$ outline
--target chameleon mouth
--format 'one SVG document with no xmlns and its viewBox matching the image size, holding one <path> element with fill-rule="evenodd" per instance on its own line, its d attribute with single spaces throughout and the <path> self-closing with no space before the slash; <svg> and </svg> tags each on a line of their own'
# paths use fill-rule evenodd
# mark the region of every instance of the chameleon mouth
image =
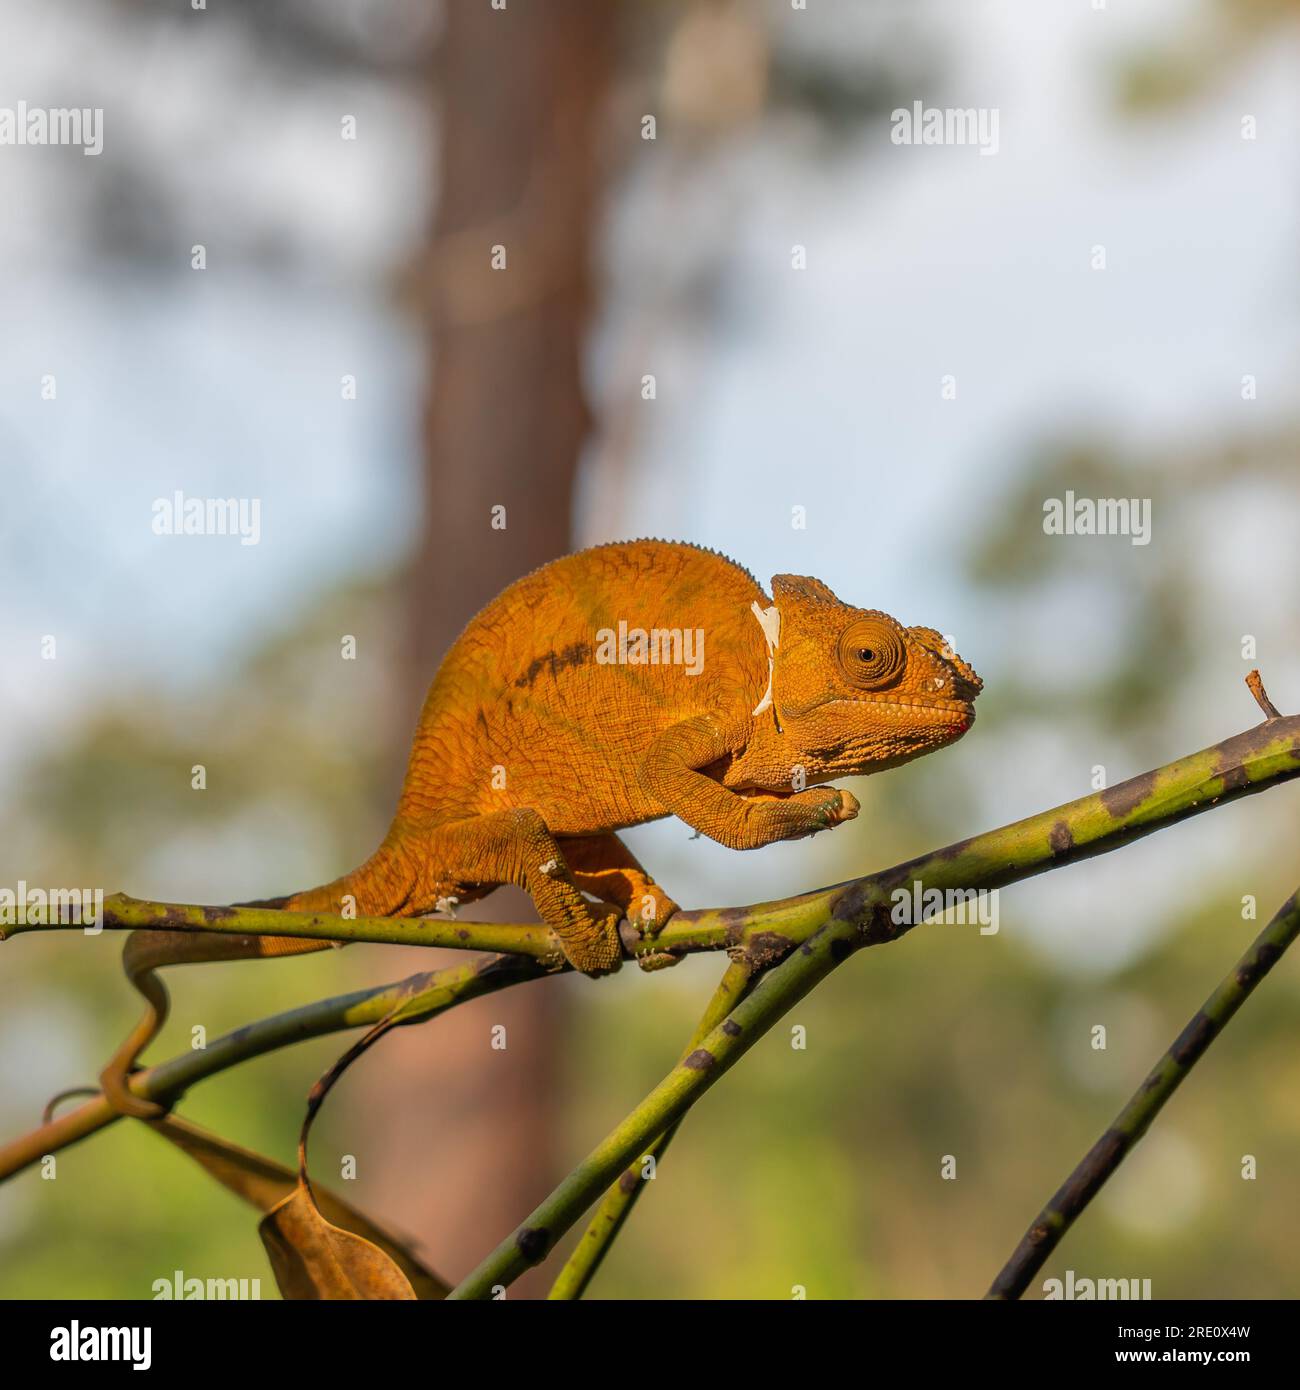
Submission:
<svg viewBox="0 0 1300 1390">
<path fill-rule="evenodd" d="M 833 704 L 844 703 L 860 703 L 900 711 L 913 712 L 917 710 L 924 710 L 946 715 L 956 716 L 967 721 L 973 721 L 975 713 L 973 703 L 965 701 L 939 701 L 916 697 L 903 696 L 888 699 L 872 698 L 846 697 L 829 702 Z"/>
</svg>

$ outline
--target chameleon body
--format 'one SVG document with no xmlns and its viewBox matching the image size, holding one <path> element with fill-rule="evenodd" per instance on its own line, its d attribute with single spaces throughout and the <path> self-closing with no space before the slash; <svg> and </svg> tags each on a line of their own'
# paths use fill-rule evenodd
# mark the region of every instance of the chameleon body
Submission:
<svg viewBox="0 0 1300 1390">
<path fill-rule="evenodd" d="M 620 918 L 634 922 L 646 943 L 636 956 L 646 966 L 670 963 L 653 951 L 653 938 L 677 906 L 618 839 L 617 830 L 672 815 L 730 848 L 749 849 L 822 831 L 857 815 L 853 795 L 824 784 L 831 778 L 884 771 L 953 741 L 970 729 L 981 680 L 933 628 L 905 627 L 887 614 L 846 605 L 816 578 L 777 574 L 770 598 L 748 571 L 716 552 L 688 544 L 643 540 L 598 546 L 551 562 L 512 584 L 473 618 L 446 655 L 423 705 L 397 810 L 386 839 L 368 862 L 331 884 L 292 895 L 276 905 L 297 911 L 412 916 L 454 907 L 510 883 L 526 888 L 574 967 L 593 975 L 614 969 L 621 959 Z M 100 1076 L 106 1096 L 126 1114 L 158 1113 L 126 1085 L 135 1057 L 162 1025 L 168 1002 L 155 968 L 188 960 L 288 955 L 323 949 L 330 943 L 290 938 L 195 936 L 136 931 L 128 941 L 123 964 L 151 1008 Z"/>
<path fill-rule="evenodd" d="M 816 579 L 778 574 L 770 599 L 750 573 L 724 556 L 692 545 L 645 540 L 599 546 L 554 561 L 512 584 L 474 618 L 447 654 L 425 701 L 393 827 L 372 860 L 335 883 L 289 898 L 290 909 L 333 911 L 350 895 L 360 915 L 412 915 L 476 899 L 504 882 L 525 887 L 576 968 L 593 974 L 613 968 L 621 954 L 617 921 L 625 914 L 651 939 L 676 906 L 642 869 L 614 832 L 672 814 L 730 848 L 747 849 L 824 830 L 857 814 L 853 796 L 823 784 L 831 777 L 869 773 L 897 765 L 960 737 L 972 724 L 980 680 L 933 629 L 905 628 L 888 615 L 844 605 Z"/>
</svg>

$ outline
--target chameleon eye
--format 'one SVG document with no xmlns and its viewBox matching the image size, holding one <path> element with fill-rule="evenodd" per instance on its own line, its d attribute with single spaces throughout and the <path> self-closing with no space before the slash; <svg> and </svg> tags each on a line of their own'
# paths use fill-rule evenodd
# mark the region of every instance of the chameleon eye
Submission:
<svg viewBox="0 0 1300 1390">
<path fill-rule="evenodd" d="M 904 651 L 902 641 L 890 625 L 878 618 L 866 617 L 855 620 L 843 633 L 839 642 L 839 662 L 844 675 L 851 684 L 866 689 L 882 687 L 894 679 L 904 664 Z"/>
</svg>

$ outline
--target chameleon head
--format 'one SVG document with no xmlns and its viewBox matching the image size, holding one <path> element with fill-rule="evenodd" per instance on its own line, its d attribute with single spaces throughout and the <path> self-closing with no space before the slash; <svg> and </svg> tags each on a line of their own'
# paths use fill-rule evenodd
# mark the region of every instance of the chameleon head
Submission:
<svg viewBox="0 0 1300 1390">
<path fill-rule="evenodd" d="M 822 777 L 877 771 L 900 764 L 960 738 L 974 722 L 973 702 L 983 686 L 979 677 L 933 628 L 905 627 L 886 613 L 844 605 L 824 584 L 813 578 L 779 574 L 772 579 L 772 592 L 781 622 L 773 658 L 772 693 L 776 721 L 806 767 Z"/>
</svg>

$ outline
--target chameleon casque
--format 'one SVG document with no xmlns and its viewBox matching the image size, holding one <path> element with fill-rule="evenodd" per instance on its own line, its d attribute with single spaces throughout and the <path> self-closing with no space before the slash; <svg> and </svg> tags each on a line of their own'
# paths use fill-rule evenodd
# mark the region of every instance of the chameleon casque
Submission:
<svg viewBox="0 0 1300 1390">
<path fill-rule="evenodd" d="M 513 583 L 473 618 L 443 660 L 424 703 L 393 825 L 373 857 L 343 878 L 276 903 L 292 911 L 339 913 L 350 896 L 358 916 L 414 916 L 476 900 L 504 883 L 523 886 L 576 969 L 594 975 L 616 968 L 622 954 L 618 925 L 624 915 L 637 926 L 648 948 L 676 906 L 619 840 L 617 830 L 671 815 L 732 849 L 748 849 L 812 834 L 854 818 L 859 802 L 828 779 L 884 771 L 954 741 L 971 727 L 981 680 L 933 628 L 905 627 L 887 614 L 846 605 L 816 578 L 777 574 L 770 599 L 751 574 L 721 554 L 689 544 L 644 540 L 598 546 L 553 561 Z M 149 943 L 167 933 L 135 933 L 144 940 L 126 967 L 155 1009 L 111 1062 L 103 1083 L 134 1114 L 152 1106 L 125 1089 L 125 1072 L 161 1022 L 167 1000 L 151 966 L 179 962 L 184 942 Z M 331 943 L 289 938 L 235 938 L 206 955 L 283 955 L 322 949 Z"/>
</svg>

